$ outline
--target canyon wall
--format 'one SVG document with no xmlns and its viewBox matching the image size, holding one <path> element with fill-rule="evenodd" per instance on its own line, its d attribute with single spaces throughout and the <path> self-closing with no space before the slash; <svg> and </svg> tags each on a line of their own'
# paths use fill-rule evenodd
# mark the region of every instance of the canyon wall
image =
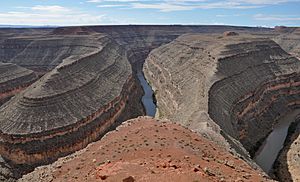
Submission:
<svg viewBox="0 0 300 182">
<path fill-rule="evenodd" d="M 215 26 L 205 25 L 201 26 L 175 25 L 114 25 L 110 26 L 99 26 L 77 27 L 64 27 L 58 28 L 53 31 L 53 34 L 61 35 L 70 34 L 75 34 L 79 31 L 82 34 L 94 33 L 96 32 L 100 33 L 104 33 L 110 36 L 126 49 L 128 53 L 129 60 L 132 65 L 134 71 L 141 69 L 145 59 L 151 50 L 167 43 L 171 42 L 179 36 L 186 33 L 221 33 L 221 32 L 233 30 L 241 32 L 251 32 L 259 34 L 265 34 L 270 33 L 271 29 L 266 28 L 254 27 L 246 27 L 224 26 Z"/>
<path fill-rule="evenodd" d="M 299 59 L 300 57 L 300 28 L 280 27 L 282 28 L 275 28 L 275 32 L 280 34 L 274 37 L 273 36 L 273 40 L 279 44 L 284 50 L 293 55 Z"/>
<path fill-rule="evenodd" d="M 299 153 L 300 151 L 299 147 L 300 139 L 300 114 L 295 120 L 295 122 L 291 124 L 288 135 L 285 142 L 284 146 L 280 153 L 278 158 L 274 165 L 275 165 L 274 173 L 275 173 L 279 180 L 284 181 L 300 181 L 300 157 Z M 282 48 L 292 55 L 300 59 L 300 28 L 280 27 L 274 30 L 281 33 L 279 35 L 272 39 L 277 42 Z"/>
<path fill-rule="evenodd" d="M 4 63 L 0 62 L 0 106 L 10 99 L 12 97 L 23 90 L 35 81 L 37 80 L 37 75 L 32 71 L 14 64 L 8 63 Z"/>
<path fill-rule="evenodd" d="M 279 93 L 275 93 L 274 107 L 280 105 L 283 92 L 292 95 L 285 98 L 290 105 L 282 110 L 287 110 L 297 106 L 295 92 L 287 89 L 297 86 L 298 73 L 292 73 L 296 66 L 295 59 L 288 55 L 273 42 L 267 39 L 260 40 L 259 35 L 274 37 L 279 33 L 273 33 L 272 29 L 262 28 L 223 26 L 183 26 L 179 25 L 165 26 L 154 26 L 100 26 L 78 27 L 64 27 L 53 29 L 0 29 L 0 62 L 9 62 L 32 70 L 41 78 L 36 82 L 0 108 L 0 138 L 0 153 L 4 159 L 13 164 L 34 166 L 43 163 L 47 163 L 82 148 L 125 120 L 144 114 L 144 110 L 140 100 L 143 94 L 141 86 L 137 83 L 136 72 L 141 70 L 145 59 L 152 49 L 162 46 L 150 54 L 145 70 L 145 74 L 159 97 L 158 104 L 160 117 L 171 119 L 185 125 L 230 150 L 233 145 L 239 153 L 247 155 L 239 141 L 244 128 L 248 131 L 245 135 L 250 137 L 255 128 L 267 126 L 251 122 L 249 132 L 244 120 L 251 116 L 251 110 L 269 108 L 268 104 L 256 106 L 251 99 L 237 98 L 246 93 L 258 96 L 266 89 L 268 95 L 279 87 Z M 249 75 L 256 74 L 257 70 L 267 70 L 265 74 L 273 74 L 273 81 L 266 83 L 262 81 L 254 86 L 242 85 L 246 91 L 241 88 L 238 97 L 228 94 L 228 90 L 223 90 L 223 84 L 230 85 L 227 81 L 231 82 L 243 82 L 235 79 L 235 75 L 244 73 L 243 79 L 247 80 Z M 256 35 L 229 37 L 219 34 L 225 31 L 237 31 L 241 33 L 250 33 Z M 263 136 L 259 135 L 252 143 L 242 142 L 251 150 Z M 225 91 L 221 97 L 216 100 L 210 100 L 210 95 Z M 254 73 L 249 71 L 253 60 L 257 58 L 252 53 L 263 57 L 254 62 L 253 67 Z M 202 33 L 203 37 L 199 35 L 187 35 L 176 38 L 184 33 Z M 270 68 L 260 65 L 265 62 L 270 62 Z M 288 66 L 278 66 L 279 62 L 283 65 L 285 60 Z M 261 90 L 254 90 L 260 86 L 264 88 Z M 227 100 L 230 96 L 235 102 Z M 225 141 L 230 140 L 231 146 Z M 224 111 L 218 107 L 225 107 Z M 240 113 L 244 114 L 239 119 Z M 270 117 L 268 122 L 274 118 Z"/>
<path fill-rule="evenodd" d="M 252 35 L 242 34 L 238 36 L 227 36 L 219 34 L 211 35 L 188 34 L 180 37 L 170 43 L 152 51 L 146 61 L 144 68 L 145 76 L 155 90 L 158 108 L 158 118 L 170 118 L 206 135 L 211 133 L 204 130 L 221 132 L 225 138 L 232 137 L 236 140 L 241 142 L 243 146 L 237 145 L 236 150 L 244 148 L 253 155 L 257 148 L 272 129 L 279 117 L 298 107 L 299 99 L 299 76 L 300 62 L 280 48 L 280 46 L 269 39 Z"/>
<path fill-rule="evenodd" d="M 92 26 L 70 27 L 61 27 L 53 29 L 0 29 L 0 61 L 13 63 L 30 69 L 34 71 L 40 76 L 55 68 L 64 59 L 72 55 L 75 56 L 82 52 L 86 52 L 90 51 L 95 43 L 90 35 L 97 33 L 104 33 L 108 35 L 125 48 L 128 53 L 128 58 L 135 73 L 138 68 L 140 70 L 145 59 L 150 51 L 153 49 L 170 42 L 179 36 L 185 33 L 221 33 L 221 32 L 233 30 L 241 32 L 252 32 L 258 34 L 269 34 L 271 29 L 266 28 L 252 27 L 218 26 L 194 26 L 172 25 L 120 25 L 118 26 Z"/>
<path fill-rule="evenodd" d="M 293 122 L 289 128 L 287 137 L 285 141 L 284 147 L 281 151 L 274 165 L 274 172 L 280 181 L 300 181 L 300 134 L 299 136 L 300 130 L 300 115 L 298 115 L 294 123 Z"/>
<path fill-rule="evenodd" d="M 79 56 L 83 54 L 87 54 L 92 51 L 96 49 L 97 41 L 93 36 L 87 35 L 57 35 L 48 33 L 50 34 L 44 35 L 31 35 L 23 36 L 17 35 L 3 39 L 0 42 L 1 49 L 0 52 L 0 61 L 5 62 L 13 63 L 26 68 L 33 70 L 40 75 L 42 75 L 51 70 L 61 63 L 65 59 L 72 56 L 73 57 Z"/>
<path fill-rule="evenodd" d="M 141 108 L 132 113 L 123 114 L 124 110 L 129 110 L 140 105 L 139 101 L 133 99 L 129 99 L 135 97 L 139 98 L 141 94 L 135 91 L 137 86 L 132 74 L 131 67 L 127 59 L 126 51 L 113 40 L 106 36 L 101 34 L 95 34 L 90 37 L 93 41 L 93 47 L 88 50 L 84 49 L 66 58 L 57 67 L 30 86 L 24 91 L 17 95 L 6 104 L 0 108 L 1 137 L 0 148 L 0 153 L 2 157 L 14 164 L 21 165 L 29 165 L 33 166 L 43 163 L 47 163 L 60 157 L 85 147 L 89 143 L 96 140 L 114 125 L 119 120 L 144 114 Z M 135 107 L 128 106 L 131 102 Z"/>
</svg>

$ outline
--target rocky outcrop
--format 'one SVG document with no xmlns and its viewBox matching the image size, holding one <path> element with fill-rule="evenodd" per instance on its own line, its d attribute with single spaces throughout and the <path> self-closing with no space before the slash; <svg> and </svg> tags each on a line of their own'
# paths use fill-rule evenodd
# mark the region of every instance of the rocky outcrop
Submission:
<svg viewBox="0 0 300 182">
<path fill-rule="evenodd" d="M 276 29 L 275 30 L 276 32 L 280 32 L 280 34 L 279 35 L 274 37 L 273 40 L 279 44 L 284 50 L 293 55 L 299 58 L 300 58 L 300 28 L 291 28 L 285 27 L 287 28 L 281 28 L 280 30 Z"/>
<path fill-rule="evenodd" d="M 54 30 L 54 34 L 75 34 L 79 32 L 95 33 L 95 32 L 108 34 L 110 36 L 126 49 L 128 53 L 130 63 L 131 63 L 134 71 L 141 68 L 143 63 L 149 52 L 153 49 L 170 42 L 179 36 L 186 33 L 221 33 L 225 31 L 230 31 L 263 33 L 269 33 L 271 29 L 266 28 L 252 27 L 246 27 L 224 26 L 212 26 L 208 25 L 198 26 L 176 25 L 119 25 L 115 26 L 114 25 L 110 26 L 100 26 L 78 27 L 70 27 L 66 28 L 62 27 Z"/>
<path fill-rule="evenodd" d="M 13 63 L 26 68 L 33 70 L 40 75 L 42 75 L 51 70 L 57 66 L 65 59 L 69 57 L 74 57 L 83 55 L 93 51 L 98 48 L 93 45 L 97 45 L 97 39 L 94 39 L 94 36 L 86 35 L 62 35 L 48 34 L 50 35 L 26 36 L 14 36 L 3 40 L 0 44 L 1 48 L 0 53 L 0 61 Z"/>
<path fill-rule="evenodd" d="M 300 152 L 299 154 L 300 148 L 300 134 L 299 136 L 300 130 L 300 120 L 299 115 L 297 120 L 293 123 L 290 126 L 287 138 L 286 138 L 284 147 L 281 151 L 280 154 L 275 163 L 274 172 L 276 176 L 281 181 L 300 181 Z"/>
<path fill-rule="evenodd" d="M 225 36 L 235 36 L 240 35 L 236 32 L 231 31 L 227 31 L 222 34 Z"/>
<path fill-rule="evenodd" d="M 281 49 L 279 45 L 269 39 L 249 35 L 229 36 L 211 35 L 207 36 L 194 34 L 188 34 L 180 37 L 174 41 L 151 52 L 146 61 L 144 69 L 146 77 L 150 82 L 155 91 L 157 100 L 159 117 L 175 120 L 193 129 L 197 128 L 202 133 L 209 133 L 204 129 L 209 128 L 214 131 L 220 132 L 227 138 L 227 134 L 242 143 L 243 147 L 236 144 L 235 149 L 239 150 L 244 147 L 253 155 L 257 148 L 272 129 L 279 117 L 298 107 L 299 95 L 299 83 L 300 61 L 291 56 Z M 216 129 L 215 122 L 221 129 Z"/>
<path fill-rule="evenodd" d="M 242 74 L 256 74 L 258 67 L 268 71 L 265 75 L 272 74 L 274 79 L 270 84 L 262 81 L 250 88 L 246 85 L 245 90 L 252 90 L 255 98 L 264 91 L 255 90 L 254 87 L 265 85 L 264 89 L 272 88 L 266 93 L 273 92 L 275 87 L 283 83 L 284 87 L 276 97 L 281 98 L 283 92 L 290 94 L 295 91 L 285 91 L 290 88 L 297 87 L 297 74 L 288 74 L 290 67 L 295 66 L 293 59 L 272 42 L 266 39 L 261 40 L 250 36 L 242 36 L 245 32 L 262 35 L 274 36 L 270 29 L 261 28 L 222 26 L 101 26 L 79 27 L 63 27 L 55 29 L 20 29 L 11 31 L 0 29 L 0 61 L 14 63 L 33 70 L 40 76 L 47 74 L 0 109 L 1 136 L 0 151 L 4 158 L 15 164 L 23 164 L 36 165 L 50 161 L 84 147 L 90 142 L 96 140 L 110 128 L 129 118 L 144 114 L 140 100 L 142 96 L 142 89 L 137 83 L 136 72 L 140 70 L 145 59 L 151 50 L 172 41 L 184 33 L 210 33 L 203 41 L 197 36 L 183 36 L 166 46 L 162 46 L 147 58 L 152 61 L 146 74 L 160 99 L 158 99 L 160 116 L 178 121 L 228 149 L 227 139 L 241 153 L 246 154 L 239 141 L 241 135 L 234 133 L 248 127 L 244 123 L 251 114 L 252 110 L 270 107 L 267 105 L 251 108 L 245 112 L 240 121 L 227 119 L 231 117 L 237 117 L 248 104 L 257 101 L 249 99 L 245 101 L 237 102 L 242 98 L 232 97 L 237 103 L 225 100 L 232 105 L 228 107 L 218 100 L 209 100 L 211 87 L 213 93 L 223 89 L 221 84 L 213 88 L 216 82 L 231 85 L 221 81 L 232 77 L 235 83 L 235 75 Z M 215 105 L 226 108 L 220 112 L 227 113 L 234 109 L 235 114 L 229 117 L 219 113 Z M 253 64 L 253 73 L 249 72 L 255 54 L 261 51 L 258 55 L 262 57 Z M 291 101 L 290 106 L 282 110 L 298 107 L 293 95 L 286 99 L 295 101 L 294 107 Z M 236 36 L 221 36 L 224 31 L 233 32 Z M 254 132 L 256 127 L 264 127 L 259 124 L 254 124 L 249 131 Z M 270 69 L 259 64 L 270 61 Z M 256 138 L 247 149 L 255 147 L 257 143 Z M 212 120 L 209 112 L 214 113 L 215 118 L 218 122 Z M 286 68 L 281 67 L 277 69 L 279 62 L 283 65 L 287 64 Z M 239 58 L 245 60 L 245 65 L 240 64 Z M 238 97 L 245 93 L 241 87 Z M 212 32 L 218 34 L 211 37 Z M 246 136 L 253 137 L 247 132 Z M 163 58 L 165 62 L 158 62 Z M 224 97 L 228 97 L 227 90 Z M 168 45 L 175 46 L 169 49 Z M 282 104 L 278 102 L 275 107 Z M 249 141 L 243 141 L 245 145 Z M 229 123 L 232 121 L 240 123 Z M 249 59 L 244 58 L 250 55 Z M 232 65 L 236 70 L 231 69 Z"/>
<path fill-rule="evenodd" d="M 0 61 L 0 106 L 3 104 L 16 94 L 23 90 L 33 83 L 33 82 L 37 80 L 37 78 L 36 74 L 32 71 L 10 63 L 1 63 Z"/>
<path fill-rule="evenodd" d="M 34 182 L 43 181 L 45 182 L 56 181 L 154 181 L 221 181 L 271 181 L 263 175 L 260 171 L 252 169 L 247 163 L 219 147 L 214 145 L 212 142 L 181 126 L 165 120 L 156 120 L 152 118 L 144 117 L 136 118 L 125 122 L 114 131 L 107 134 L 101 140 L 91 144 L 84 150 L 78 152 L 67 158 L 62 158 L 53 164 L 38 168 L 33 172 L 23 177 L 20 181 L 30 181 Z"/>
<path fill-rule="evenodd" d="M 97 34 L 92 37 L 94 43 L 92 48 L 85 49 L 81 54 L 72 55 L 64 59 L 62 63 L 54 69 L 14 98 L 10 100 L 7 104 L 0 108 L 0 126 L 1 132 L 0 153 L 2 157 L 18 165 L 35 165 L 49 162 L 60 157 L 85 147 L 89 143 L 96 140 L 101 136 L 122 118 L 135 117 L 142 114 L 141 110 L 134 111 L 136 112 L 123 114 L 124 110 L 131 109 L 130 103 L 139 106 L 134 99 L 128 100 L 134 97 L 140 97 L 135 90 L 136 86 L 136 82 L 132 75 L 131 67 L 127 59 L 126 51 L 122 48 L 114 41 L 106 36 Z"/>
<path fill-rule="evenodd" d="M 61 27 L 53 29 L 0 29 L 0 61 L 13 63 L 34 70 L 38 75 L 42 75 L 56 67 L 63 59 L 72 55 L 79 55 L 89 51 L 95 41 L 89 36 L 98 33 L 105 33 L 115 40 L 127 50 L 129 58 L 128 58 L 133 67 L 135 73 L 137 69 L 141 69 L 143 63 L 149 52 L 153 49 L 170 42 L 179 36 L 185 33 L 220 33 L 226 31 L 249 32 L 265 34 L 270 32 L 271 29 L 255 27 L 214 26 L 194 26 L 172 25 L 163 25 L 159 26 L 155 25 L 122 25 L 118 26 L 92 26 L 70 27 Z"/>
</svg>

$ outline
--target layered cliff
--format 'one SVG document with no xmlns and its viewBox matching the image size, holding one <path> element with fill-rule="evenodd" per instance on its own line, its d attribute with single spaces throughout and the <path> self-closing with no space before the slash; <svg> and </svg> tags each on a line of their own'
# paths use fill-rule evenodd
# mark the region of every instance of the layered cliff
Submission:
<svg viewBox="0 0 300 182">
<path fill-rule="evenodd" d="M 53 29 L 0 29 L 0 62 L 10 62 L 33 70 L 41 76 L 61 63 L 61 60 L 71 55 L 77 55 L 87 51 L 94 44 L 94 40 L 89 35 L 97 33 L 104 33 L 110 36 L 127 50 L 128 54 L 128 58 L 133 67 L 134 71 L 141 68 L 143 63 L 149 52 L 153 49 L 170 42 L 179 36 L 185 33 L 220 33 L 226 31 L 233 31 L 263 33 L 269 33 L 271 29 L 255 27 L 214 26 L 193 26 L 171 25 L 164 25 L 160 26 L 154 25 L 122 25 L 118 26 L 97 26 L 65 27 L 61 27 Z"/>
<path fill-rule="evenodd" d="M 25 182 L 30 181 L 35 182 L 42 181 L 46 182 L 55 181 L 140 181 L 154 182 L 173 181 L 243 181 L 271 181 L 259 171 L 253 169 L 245 162 L 219 147 L 214 145 L 212 142 L 181 126 L 165 120 L 156 120 L 151 118 L 142 117 L 131 120 L 125 122 L 114 131 L 109 133 L 99 141 L 91 144 L 84 150 L 80 151 L 69 157 L 60 159 L 52 165 L 45 166 L 38 168 L 33 172 L 25 176 L 19 180 Z"/>
<path fill-rule="evenodd" d="M 300 130 L 300 116 L 298 116 L 295 122 L 290 125 L 288 135 L 285 141 L 285 147 L 281 150 L 280 154 L 275 163 L 274 171 L 276 175 L 280 181 L 300 181 L 300 144 L 300 134 L 299 136 Z"/>
<path fill-rule="evenodd" d="M 156 94 L 159 117 L 172 119 L 207 135 L 206 127 L 215 131 L 220 132 L 228 139 L 228 135 L 241 142 L 244 148 L 253 155 L 257 148 L 272 129 L 279 117 L 298 107 L 300 82 L 299 78 L 300 66 L 299 60 L 286 53 L 279 45 L 269 39 L 255 36 L 242 34 L 238 36 L 226 36 L 218 34 L 208 36 L 193 34 L 188 34 L 180 37 L 168 44 L 152 51 L 146 61 L 144 68 L 145 75 L 154 89 Z M 221 131 L 216 127 L 214 122 L 220 127 Z M 239 150 L 243 147 L 239 146 L 234 148 Z"/>
<path fill-rule="evenodd" d="M 0 135 L 1 139 L 0 146 L 0 155 L 14 164 L 36 165 L 49 162 L 55 159 L 85 147 L 89 143 L 96 140 L 121 119 L 138 116 L 142 114 L 142 110 L 135 110 L 135 112 L 123 114 L 123 111 L 131 109 L 130 103 L 133 105 L 139 106 L 136 100 L 129 98 L 140 97 L 135 90 L 136 86 L 136 82 L 133 78 L 131 68 L 126 55 L 126 51 L 113 40 L 108 37 L 101 34 L 96 34 L 89 37 L 92 41 L 93 45 L 81 51 L 75 53 L 64 59 L 61 64 L 25 90 L 12 99 L 0 109 Z"/>
<path fill-rule="evenodd" d="M 0 62 L 0 106 L 10 99 L 13 96 L 23 90 L 35 81 L 37 78 L 36 74 L 32 71 L 22 67 L 9 63 L 4 63 Z"/>
<path fill-rule="evenodd" d="M 47 35 L 34 35 L 18 36 L 18 35 L 7 38 L 0 41 L 1 50 L 0 51 L 0 61 L 5 62 L 13 63 L 26 68 L 32 69 L 40 75 L 42 75 L 51 70 L 61 63 L 65 59 L 71 56 L 75 57 L 92 52 L 97 44 L 97 39 L 94 39 L 94 37 L 89 35 L 75 35 L 77 34 L 63 35 L 49 34 Z"/>
<path fill-rule="evenodd" d="M 291 110 L 298 107 L 299 65 L 295 58 L 289 55 L 271 40 L 256 36 L 265 34 L 272 38 L 276 35 L 270 33 L 270 29 L 242 27 L 218 26 L 174 26 L 111 26 L 67 27 L 50 30 L 0 30 L 0 61 L 14 63 L 33 70 L 44 77 L 0 108 L 0 153 L 6 161 L 16 164 L 26 164 L 32 166 L 48 162 L 85 147 L 89 143 L 96 140 L 110 129 L 124 120 L 144 114 L 141 103 L 142 91 L 137 82 L 136 75 L 150 51 L 160 46 L 149 55 L 145 66 L 145 75 L 155 90 L 158 98 L 158 108 L 160 117 L 174 120 L 183 124 L 230 150 L 232 146 L 241 154 L 247 157 L 247 152 L 239 142 L 252 154 L 271 130 L 277 118 Z M 203 35 L 190 34 L 176 38 L 185 33 L 202 33 Z M 245 31 L 254 35 L 244 35 Z M 224 30 L 230 32 L 223 35 Z M 230 141 L 231 147 L 226 140 Z"/>
<path fill-rule="evenodd" d="M 275 29 L 275 31 L 280 33 L 279 35 L 274 37 L 274 41 L 278 43 L 284 50 L 293 55 L 299 58 L 300 58 L 300 28 L 292 28 L 284 27 L 280 29 L 281 30 Z"/>
<path fill-rule="evenodd" d="M 151 50 L 172 41 L 179 36 L 186 33 L 221 33 L 225 31 L 254 32 L 258 34 L 262 34 L 269 33 L 271 29 L 266 28 L 252 27 L 246 27 L 224 26 L 213 26 L 207 25 L 199 26 L 177 25 L 118 25 L 114 26 L 97 26 L 81 27 L 57 28 L 53 33 L 63 34 L 67 33 L 72 34 L 77 31 L 81 32 L 92 33 L 98 32 L 107 34 L 110 36 L 126 49 L 128 53 L 129 60 L 132 65 L 134 71 L 141 69 L 145 59 Z"/>
</svg>

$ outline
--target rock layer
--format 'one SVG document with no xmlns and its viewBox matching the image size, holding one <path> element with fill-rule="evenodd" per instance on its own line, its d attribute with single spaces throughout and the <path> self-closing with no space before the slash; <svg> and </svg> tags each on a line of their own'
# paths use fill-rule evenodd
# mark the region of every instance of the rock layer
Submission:
<svg viewBox="0 0 300 182">
<path fill-rule="evenodd" d="M 238 145 L 234 148 L 241 153 L 240 149 L 244 148 L 252 154 L 256 151 L 257 147 L 273 128 L 269 126 L 275 125 L 277 118 L 298 106 L 299 100 L 299 85 L 300 62 L 296 58 L 291 56 L 281 49 L 279 45 L 269 39 L 250 35 L 231 36 L 213 35 L 206 36 L 194 34 L 181 36 L 174 41 L 151 52 L 146 62 L 144 69 L 146 77 L 155 90 L 160 118 L 170 118 L 194 129 L 198 127 L 200 131 L 210 126 L 214 131 L 221 132 L 227 138 L 226 134 L 241 142 L 244 147 Z M 214 125 L 214 122 L 218 124 L 222 131 L 218 131 Z M 205 130 L 200 132 L 207 134 Z"/>
<path fill-rule="evenodd" d="M 285 142 L 285 146 L 281 151 L 279 156 L 275 164 L 275 167 L 274 172 L 280 181 L 300 181 L 300 134 L 299 136 L 300 130 L 300 119 L 298 115 L 298 119 L 293 123 L 291 125 L 289 129 L 289 133 L 287 137 Z"/>
<path fill-rule="evenodd" d="M 36 74 L 32 71 L 10 63 L 1 63 L 0 61 L 0 106 L 10 99 L 13 96 L 23 90 L 35 81 L 37 78 Z"/>
<path fill-rule="evenodd" d="M 213 37 L 211 34 L 201 37 L 194 35 L 183 36 L 166 46 L 163 46 L 150 55 L 148 59 L 153 60 L 148 66 L 146 74 L 160 97 L 159 102 L 160 117 L 170 118 L 181 123 L 213 140 L 228 149 L 230 148 L 224 137 L 241 153 L 247 155 L 242 146 L 236 139 L 240 139 L 249 151 L 254 150 L 266 133 L 256 136 L 254 140 L 242 140 L 243 136 L 253 137 L 251 133 L 257 128 L 263 127 L 262 132 L 269 132 L 270 126 L 262 123 L 255 123 L 260 119 L 267 119 L 269 125 L 276 116 L 270 116 L 265 115 L 264 109 L 269 110 L 288 103 L 287 107 L 282 108 L 284 112 L 297 106 L 297 94 L 298 74 L 293 66 L 298 67 L 293 58 L 280 49 L 278 45 L 267 39 L 248 36 L 237 36 L 245 32 L 273 37 L 277 35 L 272 29 L 244 27 L 218 26 L 110 26 L 66 27 L 54 29 L 14 29 L 7 31 L 0 28 L 0 61 L 14 63 L 31 69 L 40 75 L 52 70 L 33 85 L 0 109 L 1 136 L 0 153 L 15 164 L 25 164 L 35 165 L 50 161 L 84 147 L 90 142 L 95 140 L 114 125 L 126 119 L 143 114 L 142 107 L 140 101 L 142 94 L 141 87 L 137 85 L 136 72 L 142 65 L 149 52 L 153 49 L 170 42 L 184 33 L 219 33 Z M 232 90 L 222 87 L 229 85 L 234 88 L 236 83 L 241 84 L 237 96 L 232 96 L 234 92 L 227 94 Z M 248 127 L 248 118 L 253 115 L 253 111 L 259 110 L 263 116 L 255 116 L 257 120 L 251 121 Z M 263 98 L 271 97 L 272 103 L 256 101 L 262 94 Z M 223 31 L 236 32 L 234 37 L 229 36 L 222 37 Z M 223 92 L 220 99 L 210 100 L 210 96 L 219 94 Z M 245 79 L 250 84 L 243 85 L 239 79 Z M 261 76 L 258 83 L 253 83 L 253 79 Z M 132 64 L 133 73 L 129 65 L 127 60 Z M 166 62 L 156 61 L 164 58 Z M 248 75 L 255 75 L 248 80 Z M 104 32 L 107 36 L 98 34 Z M 260 75 L 260 71 L 267 72 Z M 264 82 L 270 78 L 271 82 Z M 245 98 L 243 94 L 250 94 Z M 262 86 L 261 90 L 255 89 Z M 246 128 L 246 133 L 242 130 Z"/>
<path fill-rule="evenodd" d="M 93 51 L 98 48 L 93 45 L 97 45 L 97 39 L 94 39 L 94 36 L 86 35 L 72 35 L 74 34 L 67 35 L 62 35 L 50 34 L 46 35 L 18 36 L 18 35 L 4 39 L 0 43 L 1 48 L 0 55 L 0 61 L 13 63 L 23 67 L 36 71 L 40 76 L 51 70 L 61 63 L 65 59 L 69 57 L 74 57 L 86 54 Z"/>
<path fill-rule="evenodd" d="M 93 36 L 94 43 L 92 51 L 79 55 L 67 57 L 62 63 L 28 88 L 23 92 L 12 99 L 0 109 L 1 136 L 0 149 L 1 155 L 15 164 L 35 165 L 48 162 L 59 157 L 83 148 L 89 143 L 96 140 L 117 122 L 120 117 L 129 117 L 121 115 L 128 105 L 129 96 L 134 98 L 136 83 L 132 76 L 131 67 L 127 59 L 125 50 L 120 47 L 116 42 L 106 36 L 97 34 Z M 126 114 L 134 117 L 134 113 Z M 142 114 L 137 111 L 135 113 Z"/>
<path fill-rule="evenodd" d="M 275 28 L 276 32 L 280 32 L 281 33 L 277 36 L 273 38 L 275 42 L 277 42 L 284 50 L 293 55 L 299 58 L 300 58 L 300 28 L 292 28 L 284 27 L 279 30 Z"/>
</svg>

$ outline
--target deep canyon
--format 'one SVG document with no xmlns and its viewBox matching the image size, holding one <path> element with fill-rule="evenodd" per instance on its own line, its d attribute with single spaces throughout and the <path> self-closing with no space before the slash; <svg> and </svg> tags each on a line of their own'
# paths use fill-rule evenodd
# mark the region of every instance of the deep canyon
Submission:
<svg viewBox="0 0 300 182">
<path fill-rule="evenodd" d="M 229 174 L 233 172 L 235 179 L 268 181 L 272 178 L 281 181 L 299 181 L 299 149 L 300 59 L 300 37 L 299 28 L 278 27 L 274 28 L 219 26 L 140 26 L 101 26 L 67 27 L 40 29 L 0 29 L 0 105 L 0 156 L 0 179 L 4 181 L 28 180 L 37 181 L 62 181 L 63 176 L 57 173 L 56 165 L 61 165 L 61 171 L 73 165 L 69 171 L 76 171 L 77 161 L 83 161 L 83 156 L 100 157 L 102 162 L 109 158 L 118 170 L 109 174 L 108 180 L 119 180 L 125 177 L 119 168 L 123 165 L 129 165 L 129 173 L 135 174 L 136 179 L 145 179 L 136 172 L 135 159 L 130 157 L 130 152 L 146 161 L 147 154 L 139 151 L 150 150 L 149 159 L 159 162 L 166 162 L 151 157 L 155 148 L 156 152 L 173 156 L 178 160 L 182 156 L 203 161 L 198 165 L 207 167 L 195 167 L 194 162 L 176 163 L 168 173 L 171 180 L 192 180 L 197 179 L 219 181 L 232 179 Z M 106 150 L 114 150 L 115 154 L 104 159 L 100 154 L 89 153 L 94 148 L 103 148 L 108 133 L 108 137 L 117 135 L 108 140 L 117 144 Z M 116 145 L 129 146 L 134 145 L 127 140 L 139 141 L 137 133 L 144 130 L 145 140 L 136 148 L 127 148 L 128 156 Z M 152 181 L 163 180 L 160 172 L 139 171 L 145 173 Z M 277 144 L 276 136 L 281 136 L 277 152 L 268 148 L 273 135 Z M 158 124 L 148 118 L 132 120 L 121 125 L 124 121 L 144 115 L 156 117 Z M 195 138 L 196 143 L 189 143 L 189 137 L 179 140 L 182 132 Z M 74 178 L 70 175 L 64 178 L 73 181 L 94 180 L 90 175 L 85 179 Z M 164 137 L 167 142 L 157 144 L 152 134 Z M 182 164 L 183 175 L 177 178 L 173 170 L 177 171 Z M 98 164 L 102 170 L 111 162 Z M 285 124 L 282 135 L 275 133 Z M 116 156 L 127 161 L 118 164 Z M 229 161 L 239 164 L 238 171 Z M 217 158 L 221 153 L 228 158 Z M 245 170 L 250 176 L 238 172 Z M 173 150 L 167 150 L 169 145 L 174 146 Z M 265 157 L 258 161 L 260 153 Z M 165 127 L 166 132 L 160 131 L 161 127 Z M 201 149 L 201 144 L 210 146 Z M 36 166 L 49 165 L 34 169 Z M 151 164 L 147 169 L 156 166 Z M 109 132 L 119 126 L 116 131 Z M 226 171 L 228 167 L 234 171 Z M 215 169 L 219 174 L 212 173 Z M 151 173 L 156 175 L 151 179 Z M 102 181 L 101 175 L 97 180 Z M 213 156 L 207 154 L 211 152 Z"/>
</svg>

